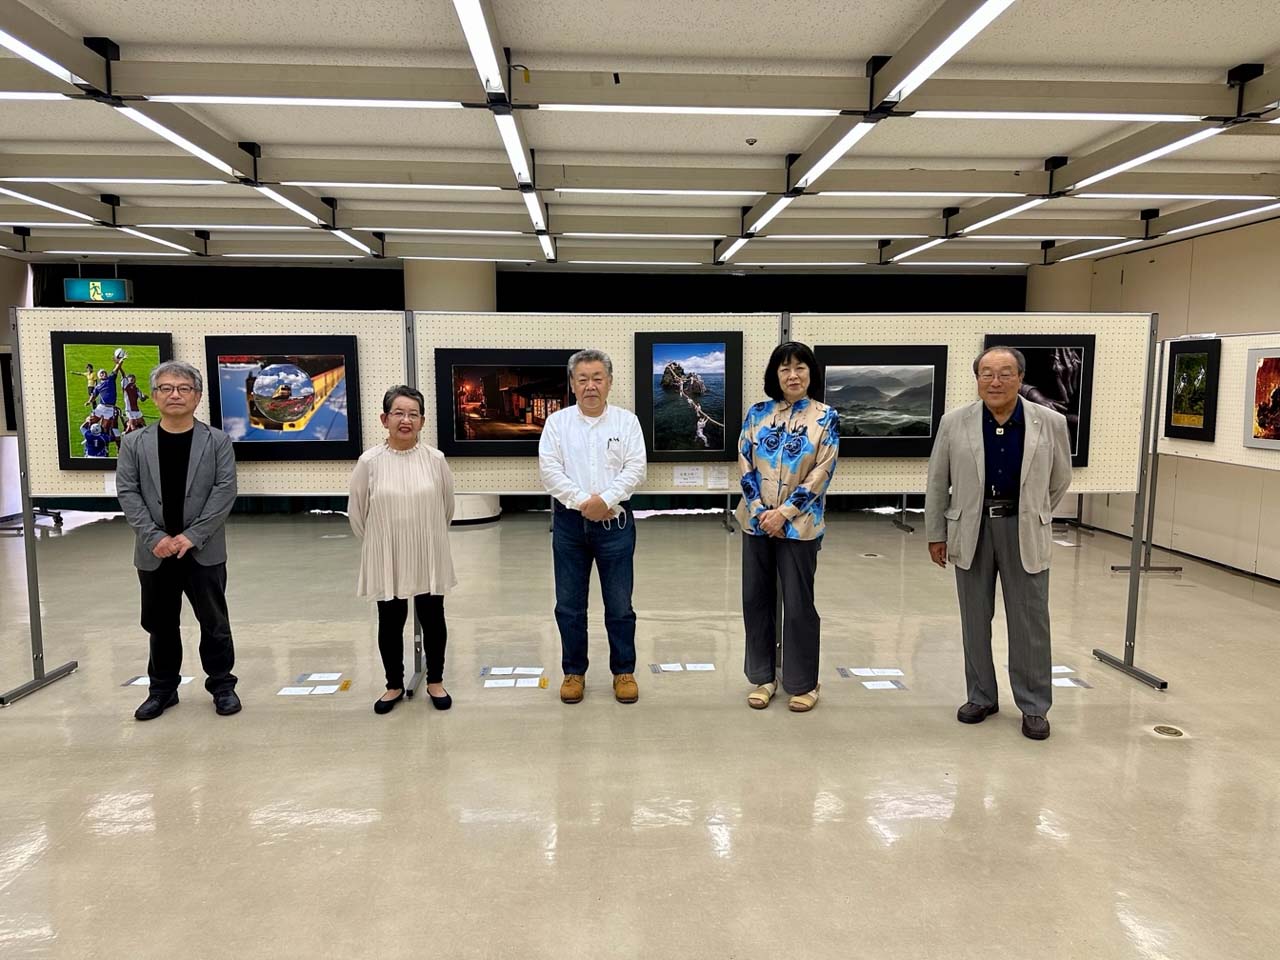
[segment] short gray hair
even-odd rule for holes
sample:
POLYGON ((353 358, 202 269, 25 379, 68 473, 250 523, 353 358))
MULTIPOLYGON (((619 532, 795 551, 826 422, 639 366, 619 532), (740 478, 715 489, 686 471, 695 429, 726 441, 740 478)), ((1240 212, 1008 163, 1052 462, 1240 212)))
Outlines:
POLYGON ((603 363, 609 376, 613 376, 613 366, 609 355, 602 351, 595 349, 584 349, 573 354, 568 360, 568 373, 571 381, 574 376, 576 366, 583 363, 599 362, 603 363))
POLYGON ((161 363, 151 370, 149 379, 151 391, 154 392, 158 379, 165 375, 173 375, 188 380, 194 385, 196 393, 203 394, 203 378, 199 370, 191 364, 177 360, 169 360, 161 363))
POLYGON ((977 376, 981 362, 988 354, 995 352, 1006 352, 1014 357, 1018 370, 1019 376, 1025 376, 1026 362, 1024 354, 1016 348, 1004 345, 994 345, 983 350, 975 359, 973 365, 974 376, 977 376))

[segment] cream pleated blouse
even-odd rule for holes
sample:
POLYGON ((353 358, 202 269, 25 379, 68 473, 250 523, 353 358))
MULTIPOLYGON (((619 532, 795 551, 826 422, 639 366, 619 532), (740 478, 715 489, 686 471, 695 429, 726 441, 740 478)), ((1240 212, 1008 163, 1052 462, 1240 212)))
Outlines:
POLYGON ((443 594, 457 585, 447 535, 454 511, 453 477, 442 452, 424 443, 405 451, 396 451, 386 444, 366 451, 359 460, 351 478, 348 511, 351 528, 363 541, 356 594, 368 600, 410 599, 418 594, 443 594))

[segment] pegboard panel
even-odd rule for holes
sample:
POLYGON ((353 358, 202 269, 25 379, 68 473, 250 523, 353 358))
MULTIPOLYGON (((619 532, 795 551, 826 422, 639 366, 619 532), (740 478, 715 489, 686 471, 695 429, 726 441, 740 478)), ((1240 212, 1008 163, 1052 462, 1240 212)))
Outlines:
MULTIPOLYGON (((360 368, 361 418, 364 444, 373 445, 384 432, 378 420, 381 396, 390 385, 403 382, 407 375, 403 312, 339 312, 315 311, 30 308, 18 310, 18 317, 32 496, 99 497, 114 492, 114 472, 60 471, 51 413, 54 409, 50 332, 54 330, 82 331, 171 332, 174 358, 188 362, 203 372, 207 390, 196 415, 199 419, 209 422, 205 337, 215 335, 355 334, 360 368)), ((237 469, 239 492, 245 495, 346 495, 354 461, 240 462, 237 469)))
MULTIPOLYGON (((779 342, 780 318, 779 314, 642 314, 638 315, 502 314, 415 312, 415 322, 420 386, 427 400, 427 420, 423 437, 436 444, 436 417, 434 352, 436 348, 515 349, 556 348, 574 349, 593 348, 605 351, 613 361, 614 381, 609 402, 634 411, 634 332, 739 331, 743 332, 744 408, 761 398, 760 378, 773 350, 779 342)), ((458 493, 544 493, 535 458, 450 457, 458 493)), ((642 492, 707 492, 707 488, 675 488, 673 478, 676 463, 650 463, 642 492)), ((737 467, 728 461, 730 490, 738 490, 737 467)), ((729 435, 736 437, 739 425, 727 425, 729 435)), ((716 464, 698 464, 708 472, 716 464)))
MULTIPOLYGON (((1259 348, 1280 349, 1280 333, 1222 336, 1216 428, 1214 443, 1207 443, 1163 436, 1165 393, 1167 386, 1167 348, 1165 367, 1160 373, 1161 381, 1158 450, 1162 454, 1234 464, 1271 470, 1280 470, 1280 451, 1245 446, 1243 442, 1246 419, 1246 382, 1252 390, 1254 372, 1247 369, 1248 351, 1259 348)), ((1199 338, 1182 338, 1192 342, 1199 338)))
MULTIPOLYGON (((1135 492, 1141 444, 1140 429, 1149 338, 1150 314, 1093 314, 1000 313, 994 314, 793 314, 791 338, 811 345, 908 344, 948 344, 947 411, 978 398, 971 363, 981 350, 986 334, 1096 334, 1097 340, 1088 467, 1075 468, 1070 494, 1135 492)), ((924 493, 927 479, 926 458, 846 458, 841 461, 829 491, 836 493, 924 493)))

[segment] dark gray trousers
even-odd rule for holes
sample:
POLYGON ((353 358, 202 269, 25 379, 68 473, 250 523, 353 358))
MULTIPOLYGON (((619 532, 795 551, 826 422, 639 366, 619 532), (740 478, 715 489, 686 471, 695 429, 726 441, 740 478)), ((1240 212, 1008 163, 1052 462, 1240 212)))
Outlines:
POLYGON ((1034 574, 1026 573, 1020 558, 1017 517, 983 518, 974 557, 969 570, 956 569, 969 701, 985 707, 998 704, 997 684, 991 642, 996 577, 999 573, 1008 627, 1008 654, 1010 681, 1016 703, 1023 714, 1045 716, 1052 704, 1052 666, 1048 601, 1049 570, 1034 574))
POLYGON ((820 618, 814 605, 814 584, 820 540, 797 540, 751 535, 743 532, 742 602, 745 631, 745 674, 751 684, 760 685, 774 682, 777 675, 777 643, 776 626, 777 582, 781 582, 783 602, 783 644, 782 689, 792 695, 808 693, 817 686, 820 642, 820 618))

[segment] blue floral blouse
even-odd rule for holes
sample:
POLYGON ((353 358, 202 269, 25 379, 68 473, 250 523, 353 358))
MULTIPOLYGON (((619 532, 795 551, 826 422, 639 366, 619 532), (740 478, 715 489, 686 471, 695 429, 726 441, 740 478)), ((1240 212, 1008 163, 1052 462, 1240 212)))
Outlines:
POLYGON ((739 461, 743 496, 735 514, 745 533, 764 536, 758 519, 769 509, 778 509, 786 519, 784 534, 788 539, 811 540, 821 538, 825 531, 825 493, 836 468, 839 446, 839 426, 837 410, 823 403, 806 397, 794 404, 771 400, 754 404, 746 415, 739 440, 739 461))

